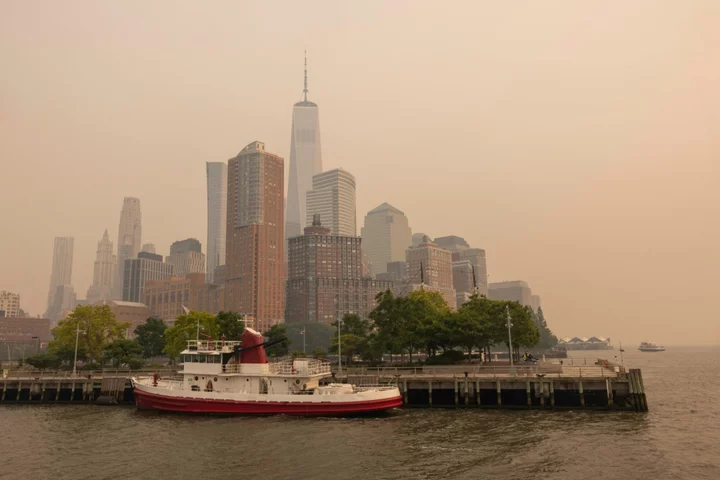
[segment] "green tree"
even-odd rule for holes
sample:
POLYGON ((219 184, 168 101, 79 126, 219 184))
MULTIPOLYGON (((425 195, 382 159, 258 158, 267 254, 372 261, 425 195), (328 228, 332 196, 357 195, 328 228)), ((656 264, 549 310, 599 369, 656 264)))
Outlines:
POLYGON ((245 329, 245 326, 243 316, 236 312, 228 311, 229 312, 222 311, 216 316, 219 332, 219 338, 224 335, 226 340, 240 340, 245 329))
POLYGON ((198 324, 199 328, 200 338, 205 338, 210 337, 214 339, 218 339, 219 328, 216 316, 204 312, 190 311, 188 314, 180 315, 176 320, 173 326, 165 330, 165 345, 164 352, 172 359, 176 359, 182 351, 186 349, 188 341, 196 339, 198 335, 198 324))
POLYGON ((520 354, 520 347, 532 347, 536 345, 539 340, 539 332, 532 318, 532 310, 528 307, 522 305, 514 301, 493 301, 491 308, 491 319, 493 335, 496 341, 504 343, 508 348, 509 354, 514 356, 515 360, 519 360, 520 354), (511 318, 512 328, 512 349, 509 344, 507 326, 507 318, 508 310, 511 318))
POLYGON ((163 320, 155 317, 151 317, 143 324, 138 326, 134 331, 137 342, 142 348, 142 356, 145 358, 150 358, 161 355, 165 346, 165 332, 167 327, 163 320))
POLYGON ((372 322, 376 331, 372 343, 371 348, 377 352, 402 353, 404 346, 404 333, 403 316, 402 312, 404 303, 407 299, 403 297, 395 297, 391 291, 387 290, 376 295, 376 306, 368 315, 372 322))
POLYGON ((324 350, 329 349, 332 343, 332 339, 337 335, 337 331, 332 326, 318 322, 308 322, 306 323, 288 323, 284 324, 286 328, 287 336, 292 345, 301 348, 305 345, 306 352, 311 352, 318 348, 324 350))
MULTIPOLYGON (((61 365, 65 365, 72 366, 75 356, 74 343, 72 346, 66 345, 55 345, 51 352, 49 347, 49 352, 59 358, 61 362, 61 365)), ((84 361, 88 358, 85 346, 79 344, 77 352, 77 361, 84 361)))
POLYGON ((101 358, 104 346, 118 339, 124 338, 126 332, 130 326, 130 323, 118 323, 113 312, 108 305, 91 305, 87 306, 79 306, 67 317, 59 322, 57 326, 52 330, 53 338, 48 347, 48 353, 55 354, 61 352, 74 351, 77 328, 81 330, 78 337, 78 349, 86 353, 88 359, 92 362, 101 358))
POLYGON ((114 368, 118 368, 123 365, 127 365, 132 361, 139 358, 143 352, 143 347, 136 341, 124 339, 118 339, 106 345, 103 352, 103 359, 110 362, 114 368))
POLYGON ((453 331, 456 345, 461 346, 468 351, 468 355, 470 355, 473 347, 489 352, 489 348, 495 341, 493 334, 492 316, 494 311, 500 311, 499 305, 485 297, 473 294, 467 302, 460 307, 456 314, 456 321, 453 331))
POLYGON ((267 343, 279 342, 265 348, 267 355, 271 357, 280 357, 288 355, 291 343, 287 336, 287 330, 285 324, 275 324, 268 331, 263 334, 268 339, 267 343))
POLYGON ((450 337, 446 322, 450 316, 451 310, 445 300, 439 292, 424 290, 415 290, 408 295, 407 307, 404 311, 407 325, 406 330, 408 346, 414 350, 424 347, 428 355, 433 355, 440 349, 450 349, 449 341, 450 337))
POLYGON ((50 354, 40 354, 26 359, 26 363, 34 367, 34 368, 43 370, 46 369, 56 369, 60 367, 62 360, 58 356, 50 354))
MULTIPOLYGON (((362 337, 367 337, 371 329, 372 325, 370 321, 366 319, 362 319, 359 315, 347 313, 343 315, 341 322, 341 335, 346 333, 362 337)), ((337 329, 337 322, 334 322, 330 325, 337 329)))
POLYGON ((540 306, 535 317, 535 322, 539 330, 540 336, 540 340, 538 344, 539 347, 545 349, 553 348, 557 345, 558 341, 557 337, 553 333, 551 329, 548 326, 544 316, 544 312, 540 306))
MULTIPOLYGON (((363 356, 363 354, 367 351, 368 345, 368 339, 360 336, 349 333, 341 334, 340 342, 341 340, 340 351, 345 359, 344 361, 346 365, 350 365, 352 362, 355 355, 363 356)), ((337 354, 338 352, 338 340, 335 336, 333 344, 329 352, 337 354)))
MULTIPOLYGON (((346 364, 352 363, 353 357, 357 355, 367 358, 369 351, 369 334, 373 324, 368 320, 362 318, 356 314, 345 313, 340 324, 340 339, 341 343, 340 348, 341 353, 346 357, 346 364)), ((337 335, 333 335, 330 353, 338 353, 338 339, 337 335)), ((338 326, 338 322, 332 322, 333 332, 337 332, 338 326)))
POLYGON ((320 358, 324 358, 327 356, 327 352, 324 349, 320 348, 315 348, 312 353, 313 357, 317 359, 320 358))

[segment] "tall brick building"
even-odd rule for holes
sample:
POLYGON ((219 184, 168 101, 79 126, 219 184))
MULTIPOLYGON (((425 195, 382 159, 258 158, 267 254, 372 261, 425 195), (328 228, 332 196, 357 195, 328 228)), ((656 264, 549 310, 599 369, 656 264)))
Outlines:
POLYGON ((248 145, 235 157, 228 161, 228 185, 226 243, 226 272, 225 309, 249 315, 261 333, 273 325, 284 321, 285 305, 284 280, 284 160, 279 156, 266 152, 264 143, 256 141, 248 145))
POLYGON ((287 297, 287 309, 286 318, 288 322, 319 322, 327 324, 332 323, 345 313, 353 313, 365 318, 375 305, 375 296, 380 292, 392 288, 392 282, 362 278, 362 265, 361 238, 352 236, 331 235, 329 229, 322 226, 317 215, 312 226, 304 228, 305 235, 289 239, 287 297))

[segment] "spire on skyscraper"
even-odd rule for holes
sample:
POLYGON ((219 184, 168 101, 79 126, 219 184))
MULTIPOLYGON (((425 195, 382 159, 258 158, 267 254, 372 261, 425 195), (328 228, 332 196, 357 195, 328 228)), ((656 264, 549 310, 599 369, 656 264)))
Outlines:
POLYGON ((307 98, 308 91, 307 78, 307 57, 305 54, 305 64, 303 98, 293 106, 293 110, 290 153, 290 159, 285 219, 286 223, 285 229, 286 239, 301 235, 306 224, 306 194, 312 187, 313 176, 322 172, 322 165, 320 141, 320 132, 318 106, 307 98))
POLYGON ((305 49, 305 59, 304 80, 304 91, 303 89, 304 96, 304 100, 302 101, 306 102, 308 101, 307 98, 308 91, 307 84, 307 52, 305 49))

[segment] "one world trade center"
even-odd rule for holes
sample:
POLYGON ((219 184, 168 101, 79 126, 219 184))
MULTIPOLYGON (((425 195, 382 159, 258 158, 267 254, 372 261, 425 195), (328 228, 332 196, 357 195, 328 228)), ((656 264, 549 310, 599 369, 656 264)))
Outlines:
POLYGON ((285 224, 286 239, 301 235, 306 222, 306 192, 312 189, 312 180, 314 175, 322 172, 321 148, 318 105, 308 100, 307 63, 307 57, 305 57, 305 67, 303 100, 295 104, 293 108, 288 188, 285 224))

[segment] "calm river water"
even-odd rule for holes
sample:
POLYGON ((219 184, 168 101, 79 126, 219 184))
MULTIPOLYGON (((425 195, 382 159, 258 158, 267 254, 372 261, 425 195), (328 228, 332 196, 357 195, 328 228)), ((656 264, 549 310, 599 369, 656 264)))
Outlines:
POLYGON ((381 418, 313 419, 281 417, 243 417, 221 418, 140 412, 130 407, 35 405, 0 406, 0 478, 55 479, 137 479, 247 478, 252 475, 259 480, 288 479, 475 479, 479 478, 528 479, 720 479, 720 347, 673 348, 663 353, 626 352, 625 364, 642 368, 650 409, 648 414, 570 411, 556 412, 452 410, 401 410, 381 418))

